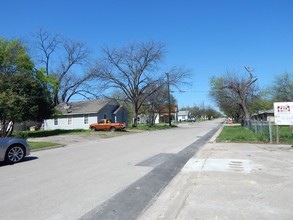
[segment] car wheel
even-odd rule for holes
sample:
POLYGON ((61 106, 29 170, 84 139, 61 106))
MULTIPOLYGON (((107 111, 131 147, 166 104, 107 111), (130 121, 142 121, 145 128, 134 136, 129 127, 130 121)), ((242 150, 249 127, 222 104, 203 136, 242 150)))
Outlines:
POLYGON ((93 127, 89 128, 93 131, 96 131, 95 127, 93 127))
POLYGON ((111 127, 110 130, 111 132, 115 132, 116 128, 115 130, 115 127, 111 127))
POLYGON ((10 147, 9 147, 7 152, 6 155, 6 161, 10 163, 16 163, 22 160, 23 160, 24 156, 25 156, 25 152, 23 146, 19 145, 14 145, 10 147))

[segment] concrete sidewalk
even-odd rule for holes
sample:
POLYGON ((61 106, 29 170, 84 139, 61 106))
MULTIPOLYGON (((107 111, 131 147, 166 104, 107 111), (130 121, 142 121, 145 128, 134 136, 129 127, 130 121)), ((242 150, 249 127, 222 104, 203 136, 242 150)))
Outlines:
POLYGON ((234 143, 208 143, 190 160, 181 171, 164 190, 154 200, 150 206, 139 219, 147 220, 162 219, 170 220, 175 219, 183 219, 188 220, 201 219, 205 220, 210 219, 231 219, 235 220, 242 219, 259 219, 272 220, 279 219, 286 220, 293 219, 293 148, 289 145, 282 145, 234 143))

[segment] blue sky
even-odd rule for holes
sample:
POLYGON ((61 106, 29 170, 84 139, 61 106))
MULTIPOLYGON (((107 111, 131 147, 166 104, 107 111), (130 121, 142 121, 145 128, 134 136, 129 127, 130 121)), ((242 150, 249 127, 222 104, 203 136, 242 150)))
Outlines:
POLYGON ((272 84, 274 77, 287 71, 293 73, 293 0, 172 0, 45 0, 2 0, 0 18, 0 36, 7 38, 26 38, 41 28, 50 32, 61 34, 69 38, 84 41, 98 57, 101 46, 117 47, 125 45, 131 41, 138 42, 152 40, 165 43, 167 52, 164 62, 165 66, 183 66, 191 70, 193 76, 190 80, 192 86, 183 89, 188 92, 183 93, 173 92, 180 107, 199 105, 214 105, 208 95, 209 85, 209 79, 213 76, 221 75, 229 71, 245 74, 243 66, 248 66, 252 68, 261 88, 272 84))

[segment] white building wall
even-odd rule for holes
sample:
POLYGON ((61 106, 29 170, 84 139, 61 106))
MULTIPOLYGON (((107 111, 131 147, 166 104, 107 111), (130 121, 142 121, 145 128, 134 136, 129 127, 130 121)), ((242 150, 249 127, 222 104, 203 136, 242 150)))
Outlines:
POLYGON ((44 121, 44 130, 64 129, 66 130, 77 129, 89 129, 89 125, 93 123, 97 123, 98 119, 97 120, 97 116, 88 116, 88 123, 85 124, 84 121, 84 116, 70 116, 66 117, 58 118, 58 123, 56 126, 54 123, 54 119, 48 119, 44 121))
POLYGON ((158 113, 157 115, 156 113, 155 124, 158 124, 159 122, 160 117, 158 113))
MULTIPOLYGON (((148 115, 140 114, 139 117, 140 118, 139 123, 142 124, 147 124, 148 117, 146 116, 148 115)), ((159 122, 160 117, 158 113, 157 115, 156 113, 155 124, 158 124, 159 122)))
POLYGON ((188 117, 187 115, 178 115, 178 121, 185 121, 189 118, 188 117))

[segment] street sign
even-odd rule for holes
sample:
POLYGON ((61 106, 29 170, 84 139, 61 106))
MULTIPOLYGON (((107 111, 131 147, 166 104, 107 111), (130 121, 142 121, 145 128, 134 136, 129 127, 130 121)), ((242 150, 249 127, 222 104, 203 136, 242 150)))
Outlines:
POLYGON ((293 125, 293 102, 277 102, 275 103, 274 104, 274 108, 275 124, 278 125, 293 125))

